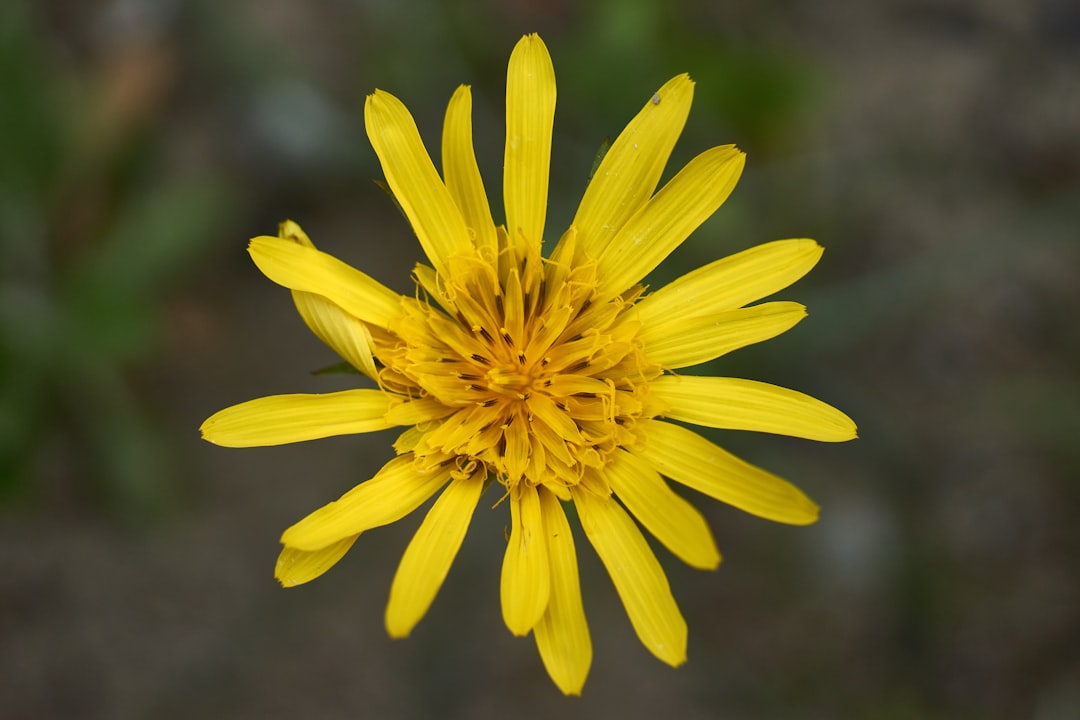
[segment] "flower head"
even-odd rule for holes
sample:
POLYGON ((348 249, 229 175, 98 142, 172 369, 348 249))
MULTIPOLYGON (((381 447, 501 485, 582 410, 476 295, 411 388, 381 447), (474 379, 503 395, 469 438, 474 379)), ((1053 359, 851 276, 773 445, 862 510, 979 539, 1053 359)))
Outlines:
POLYGON ((804 394, 751 380, 672 373, 789 330, 806 314, 801 304, 785 302, 752 303, 793 283, 813 267, 823 250, 806 239, 775 241, 720 259, 650 293, 640 282, 726 200, 742 171, 745 156, 730 144, 703 151, 661 188, 655 188, 690 109, 694 83, 685 75, 676 76, 653 94, 612 145, 591 180, 572 223, 547 257, 542 256, 556 87, 550 57, 540 37, 531 34, 517 43, 508 66, 504 179, 505 224, 495 225, 471 142, 471 90, 462 85, 449 101, 442 138, 442 177, 437 171, 404 104, 381 90, 366 99, 365 125, 390 187, 431 263, 415 268, 416 297, 402 296, 316 248, 296 223, 283 222, 278 236, 253 238, 249 251, 268 278, 292 291, 298 310, 313 332, 378 387, 317 395, 275 395, 224 409, 203 423, 203 437, 219 445, 256 447, 399 427, 395 457, 372 478, 285 530, 275 576, 286 587, 308 582, 335 565, 364 531, 399 520, 439 494, 399 563, 384 619, 392 637, 405 637, 425 614, 449 570, 484 490, 495 484, 511 514, 500 587, 504 621, 514 635, 533 634, 544 665, 563 693, 580 693, 593 652, 580 594, 575 545, 563 504, 573 503, 586 537, 605 565, 642 644, 673 667, 685 661, 687 629, 660 565, 638 525, 690 566, 712 570, 721 558, 703 516, 669 486, 668 479, 764 518, 797 525, 816 521, 818 507, 790 483, 739 459, 674 420, 708 427, 766 432, 825 441, 855 438, 855 425, 842 412, 804 394))

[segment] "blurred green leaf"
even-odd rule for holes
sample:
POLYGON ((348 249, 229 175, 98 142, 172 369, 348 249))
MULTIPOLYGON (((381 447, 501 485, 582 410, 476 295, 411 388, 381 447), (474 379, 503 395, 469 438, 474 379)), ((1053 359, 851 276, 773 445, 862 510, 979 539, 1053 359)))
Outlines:
POLYGON ((55 92, 56 80, 40 51, 40 44, 35 40, 40 36, 27 5, 19 2, 0 3, 0 129, 0 194, 24 201, 41 197, 55 175, 61 153, 61 112, 55 92))
POLYGON ((72 340, 82 351, 93 350, 105 356, 132 357, 147 349, 157 330, 157 297, 163 289, 183 274, 210 246, 229 209, 231 194, 222 183, 185 181, 154 188, 121 208, 119 216, 100 247, 94 249, 84 261, 75 265, 66 304, 70 314, 72 340))

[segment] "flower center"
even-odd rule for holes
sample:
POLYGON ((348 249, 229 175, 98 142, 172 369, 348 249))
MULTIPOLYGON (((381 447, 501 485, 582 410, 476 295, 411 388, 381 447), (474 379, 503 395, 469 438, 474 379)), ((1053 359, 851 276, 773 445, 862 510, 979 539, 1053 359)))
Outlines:
POLYGON ((586 263, 566 272, 532 254, 509 263, 465 262, 463 272, 447 281, 420 267, 416 273, 418 283, 439 305, 418 301, 407 308, 406 317, 390 338, 375 337, 376 355, 386 368, 381 377, 386 385, 432 404, 432 421, 418 425, 398 452, 412 450, 425 464, 463 458, 482 462, 508 490, 521 481, 547 485, 560 494, 581 481, 588 468, 601 468, 614 448, 632 441, 629 426, 643 413, 642 388, 661 370, 647 363, 636 340, 637 326, 630 311, 636 296, 594 303, 595 267, 586 263))

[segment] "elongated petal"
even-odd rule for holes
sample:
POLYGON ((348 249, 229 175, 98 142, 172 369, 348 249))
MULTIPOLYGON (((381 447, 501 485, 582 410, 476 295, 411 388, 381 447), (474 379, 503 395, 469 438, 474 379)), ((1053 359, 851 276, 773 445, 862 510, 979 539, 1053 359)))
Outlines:
POLYGON ((446 417, 456 412, 457 408, 445 405, 433 397, 409 400, 392 406, 386 415, 386 421, 393 426, 414 425, 446 417))
POLYGON ((322 341, 351 365, 369 378, 377 379, 377 371, 372 352, 372 339, 370 331, 365 324, 322 296, 311 293, 293 291, 292 295, 299 314, 313 333, 322 341))
POLYGON ((313 551, 328 547, 344 538, 354 536, 371 529, 392 523, 406 516, 425 502, 445 484, 450 476, 450 466, 429 472, 418 471, 411 454, 392 459, 371 479, 356 486, 337 500, 320 508, 286 530, 280 540, 286 546, 300 550, 313 551))
POLYGON ((656 471, 632 454, 617 449, 615 460, 604 468, 612 489, 633 516, 674 554, 692 567, 714 570, 719 564, 720 555, 711 532, 704 518, 691 504, 671 490, 656 471))
POLYGON ((391 638, 407 637, 429 608, 445 578, 465 536, 483 487, 483 477, 473 476, 452 481, 433 506, 405 551, 394 578, 385 615, 386 626, 391 638))
POLYGON ((323 296, 360 320, 384 328, 390 328, 401 315, 402 297, 361 272, 335 258, 312 247, 306 247, 290 240, 267 236, 251 239, 249 252, 257 266, 270 280, 291 290, 308 292, 323 296))
POLYGON ((588 185, 573 222, 581 247, 590 258, 598 258, 614 236, 632 215, 638 211, 653 194, 676 142, 684 127, 692 102, 694 83, 683 73, 664 84, 620 134, 607 152, 588 185))
POLYGON ((600 282, 600 293, 611 295, 620 293, 640 280, 658 265, 703 222, 716 211, 732 191, 743 169, 745 156, 733 146, 722 146, 707 151, 694 158, 623 226, 599 257, 597 275, 600 282))
POLYGON ((794 283, 816 265, 824 249, 814 241, 807 239, 790 239, 762 244, 716 261, 684 275, 642 299, 636 306, 641 321, 647 326, 660 324, 672 317, 701 316, 735 309, 765 297, 794 283))
POLYGON ((293 587, 313 580, 325 573, 342 558, 353 545, 358 536, 353 535, 340 540, 320 550, 306 551, 288 547, 283 548, 278 558, 275 568, 275 578, 285 587, 293 587))
POLYGON ((689 429, 671 423, 650 420, 639 423, 638 427, 646 441, 633 452, 664 475, 697 491, 747 512, 773 521, 798 525, 810 524, 818 520, 818 506, 791 483, 740 459, 689 429))
MULTIPOLYGON (((355 368, 374 380, 377 374, 372 351, 372 338, 367 326, 322 295, 294 290, 292 296, 299 313, 309 328, 315 335, 355 368)), ((278 237, 309 248, 315 248, 314 244, 298 224, 289 219, 280 224, 278 237)))
POLYGON ((662 661, 673 666, 681 665, 686 659, 687 626, 675 602, 663 570, 639 529, 617 502, 574 487, 571 492, 586 534, 612 579, 637 635, 645 647, 662 661))
POLYGON ((534 629, 534 635, 541 658, 551 678, 563 693, 570 695, 580 694, 590 668, 592 659, 592 645, 582 602, 575 548, 570 526, 561 505, 554 494, 541 487, 539 495, 550 564, 550 596, 546 611, 534 629))
POLYGON ((221 410, 206 420, 200 428, 203 438, 211 443, 228 447, 252 447, 277 445, 341 435, 370 432, 385 429, 391 426, 384 417, 389 409, 392 396, 375 389, 357 389, 325 394, 297 394, 270 396, 249 401, 221 410))
POLYGON ((550 570, 547 546, 548 539, 545 533, 539 496, 535 487, 522 483, 517 497, 511 496, 511 533, 502 567, 501 580, 501 602, 504 621, 514 635, 524 636, 535 626, 547 607, 550 590, 550 570))
POLYGON ((447 189, 460 210, 466 226, 473 231, 476 246, 483 250, 482 257, 489 260, 496 258, 497 248, 496 233, 488 200, 475 156, 473 140, 471 111, 472 103, 470 88, 464 85, 459 87, 450 100, 444 122, 442 145, 442 165, 447 189))
POLYGON ((418 132, 415 122, 406 107, 395 96, 377 89, 365 102, 365 125, 369 139, 379 159, 389 186, 433 266, 445 276, 448 272, 449 257, 458 254, 467 254, 473 246, 462 215, 435 168, 418 132))
POLYGON ((556 99, 555 75, 548 49, 537 34, 523 36, 512 52, 507 73, 506 112, 506 140, 504 160, 504 198, 507 230, 513 243, 520 237, 537 246, 542 242, 547 204, 553 121, 556 99))
POLYGON ((671 316, 645 327, 640 336, 650 361, 671 369, 691 366, 712 360, 734 350, 772 338, 788 330, 806 316, 805 306, 792 302, 773 302, 704 316, 671 316))
POLYGON ((660 415, 709 427, 764 432, 829 442, 847 441, 856 437, 856 426, 852 420, 834 407, 803 393, 770 384, 743 379, 719 377, 663 376, 650 383, 651 396, 668 406, 660 415))

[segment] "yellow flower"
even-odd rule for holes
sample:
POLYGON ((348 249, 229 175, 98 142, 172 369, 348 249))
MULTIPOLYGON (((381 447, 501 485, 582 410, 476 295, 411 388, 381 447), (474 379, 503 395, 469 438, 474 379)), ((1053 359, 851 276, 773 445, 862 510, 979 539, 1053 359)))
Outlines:
POLYGON ((789 301, 750 304, 793 283, 816 265, 823 249, 810 239, 767 243, 704 266, 651 293, 640 282, 725 201, 741 173, 745 156, 732 145, 716 147, 697 156, 657 192, 658 181, 690 109, 694 83, 682 74, 659 88, 614 142, 591 179, 576 215, 548 258, 542 256, 556 87, 550 56, 538 35, 525 36, 508 61, 504 179, 505 225, 494 223, 473 151, 470 89, 462 85, 451 98, 444 123, 440 177, 404 104, 381 90, 366 99, 365 124, 386 179, 431 263, 416 267, 417 297, 402 296, 316 248, 295 222, 284 222, 277 237, 256 237, 248 250, 268 278, 292 291, 298 311, 315 334, 379 387, 324 394, 271 396, 229 407, 208 419, 200 429, 209 442, 234 447, 272 445, 397 427, 396 456, 373 477, 284 531, 276 576, 285 587, 308 582, 331 568, 364 532, 400 519, 440 493, 405 552, 392 584, 384 621, 391 637, 405 637, 423 617, 451 567, 484 489, 496 481, 510 511, 510 531, 500 578, 504 622, 515 636, 532 632, 546 670, 564 694, 581 693, 593 651, 580 594, 575 545, 563 504, 573 503, 585 533, 611 577, 637 635, 650 652, 674 667, 686 661, 687 629, 660 564, 639 528, 639 523, 676 556, 695 568, 715 569, 721 558, 702 514, 668 486, 670 480, 769 520, 802 525, 816 521, 819 508, 793 485, 734 456, 674 420, 709 427, 774 433, 823 441, 854 439, 856 426, 845 414, 805 394, 751 380, 672 373, 785 332, 806 315, 803 306, 789 301))

